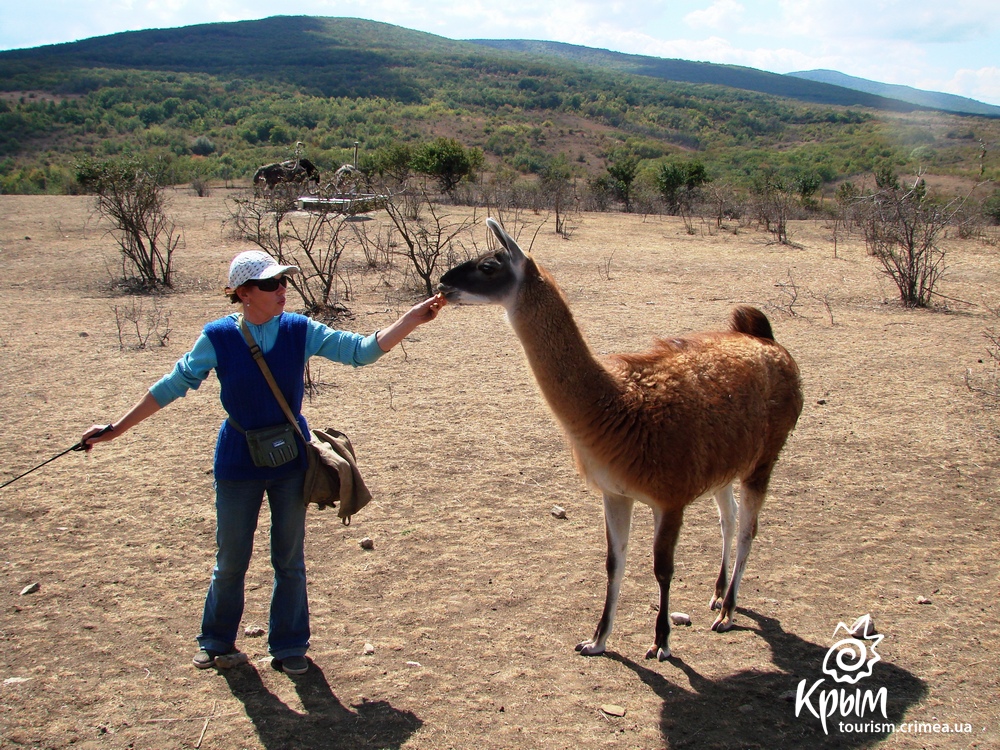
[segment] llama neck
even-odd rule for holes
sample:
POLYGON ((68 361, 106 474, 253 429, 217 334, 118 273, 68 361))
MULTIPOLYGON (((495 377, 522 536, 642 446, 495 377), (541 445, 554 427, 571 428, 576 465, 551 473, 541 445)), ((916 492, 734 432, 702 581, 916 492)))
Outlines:
POLYGON ((540 267, 538 275, 529 274, 518 294, 517 304, 508 313, 508 317, 525 351, 527 358, 544 397, 557 417, 571 432, 595 423, 618 395, 620 391, 614 378, 594 357, 579 329, 567 304, 556 284, 540 267))

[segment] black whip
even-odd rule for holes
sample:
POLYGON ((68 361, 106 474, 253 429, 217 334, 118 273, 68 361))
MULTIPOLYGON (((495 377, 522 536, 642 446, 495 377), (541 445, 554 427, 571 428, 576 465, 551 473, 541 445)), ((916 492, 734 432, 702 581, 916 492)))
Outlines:
MULTIPOLYGON (((12 479, 0 485, 1 489, 24 477, 38 469, 72 451, 84 451, 86 447, 86 443, 82 440, 73 446, 50 458, 40 464, 12 479)), ((113 430, 113 426, 109 424, 98 432, 88 437, 87 441, 113 430)))

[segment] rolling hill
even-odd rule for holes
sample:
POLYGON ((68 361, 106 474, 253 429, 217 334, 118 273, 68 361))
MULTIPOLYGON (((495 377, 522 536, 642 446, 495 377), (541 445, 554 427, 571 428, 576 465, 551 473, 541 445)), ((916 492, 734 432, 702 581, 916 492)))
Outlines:
POLYGON ((612 70, 676 82, 719 85, 817 104, 864 107, 893 111, 912 111, 918 108, 931 108, 930 104, 922 104, 852 87, 846 87, 830 81, 802 77, 794 81, 786 76, 738 66, 636 55, 555 42, 520 40, 479 40, 468 40, 495 49, 527 53, 544 58, 559 58, 612 70))
POLYGON ((983 103, 969 98, 938 92, 927 91, 903 85, 887 84, 851 76, 833 70, 812 70, 789 73, 788 76, 829 84, 911 103, 919 106, 957 113, 995 117, 1000 117, 1000 107, 983 103))
POLYGON ((0 88, 25 88, 35 83, 90 69, 161 71, 207 74, 224 78, 247 77, 290 84, 309 92, 327 96, 388 96, 405 102, 421 98, 419 92, 401 71, 410 70, 434 57, 452 57, 476 49, 470 45, 386 24, 354 19, 330 19, 301 16, 279 16, 256 21, 204 24, 179 28, 125 32, 68 43, 0 53, 0 88))
POLYGON ((282 16, 259 20, 121 33, 64 44, 0 52, 0 192, 58 192, 74 189, 73 166, 82 158, 107 158, 130 153, 161 159, 178 183, 197 176, 227 180, 247 176, 260 164, 290 157, 298 141, 322 169, 335 168, 350 159, 357 142, 363 154, 446 136, 483 151, 489 164, 536 175, 561 158, 579 178, 596 178, 621 154, 633 154, 648 173, 665 160, 699 160, 713 176, 745 181, 764 168, 795 179, 807 173, 825 183, 869 171, 877 161, 889 161, 901 169, 930 168, 961 175, 978 168, 977 140, 1000 141, 1000 125, 980 117, 959 120, 923 106, 827 83, 730 66, 643 57, 544 42, 456 41, 383 23, 355 19, 282 16))
POLYGON ((640 56, 559 43, 516 40, 478 40, 456 41, 383 23, 357 19, 280 16, 257 21, 205 24, 173 29, 133 31, 38 48, 0 52, 0 86, 8 86, 21 79, 60 70, 96 68, 172 71, 227 76, 252 76, 284 81, 327 96, 387 96, 402 101, 417 101, 422 96, 413 79, 417 66, 446 64, 473 65, 487 47, 509 60, 511 51, 521 59, 558 65, 562 60, 615 74, 631 74, 680 83, 717 85, 818 104, 904 111, 932 107, 927 103, 912 102, 805 76, 791 77, 738 66, 640 56))

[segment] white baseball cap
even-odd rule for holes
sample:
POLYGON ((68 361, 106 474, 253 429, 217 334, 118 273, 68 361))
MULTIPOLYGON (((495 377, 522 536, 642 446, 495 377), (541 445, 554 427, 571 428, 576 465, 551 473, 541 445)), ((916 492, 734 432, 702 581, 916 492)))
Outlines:
POLYGON ((283 274, 292 275, 300 272, 300 268, 293 265, 281 265, 265 252, 258 250, 240 252, 231 262, 226 293, 231 294, 235 289, 249 281, 272 278, 283 274))

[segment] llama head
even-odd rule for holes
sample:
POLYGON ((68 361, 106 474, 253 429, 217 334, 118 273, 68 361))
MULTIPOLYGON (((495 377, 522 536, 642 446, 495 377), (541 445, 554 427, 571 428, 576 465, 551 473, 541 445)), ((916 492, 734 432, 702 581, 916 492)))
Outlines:
POLYGON ((526 269, 532 262, 515 241, 500 225, 496 220, 489 218, 487 224, 500 245, 499 249, 487 253, 452 268, 442 276, 438 289, 451 303, 466 304, 499 304, 509 311, 516 302, 517 292, 524 278, 526 269))

